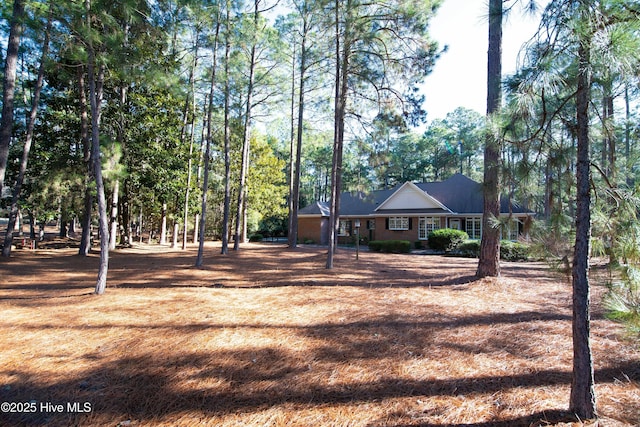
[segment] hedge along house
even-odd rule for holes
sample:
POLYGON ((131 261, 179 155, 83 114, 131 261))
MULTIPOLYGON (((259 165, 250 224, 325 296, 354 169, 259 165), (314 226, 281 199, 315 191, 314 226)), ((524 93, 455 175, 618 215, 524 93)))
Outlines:
MULTIPOLYGON (((482 185, 461 174, 456 174, 441 182, 417 183, 407 182, 392 189, 376 191, 369 193, 342 193, 341 198, 338 237, 340 243, 354 242, 357 224, 361 238, 368 240, 406 240, 412 242, 420 242, 422 246, 426 246, 429 233, 434 230, 442 228, 451 228, 465 231, 471 239, 480 239, 482 231, 483 200, 482 185)), ((329 208, 327 203, 316 202, 298 211, 298 235, 301 242, 312 241, 323 245, 328 243, 329 233, 329 208)), ((534 213, 502 196, 501 201, 501 217, 507 220, 503 232, 503 239, 514 240, 527 235, 534 213)))

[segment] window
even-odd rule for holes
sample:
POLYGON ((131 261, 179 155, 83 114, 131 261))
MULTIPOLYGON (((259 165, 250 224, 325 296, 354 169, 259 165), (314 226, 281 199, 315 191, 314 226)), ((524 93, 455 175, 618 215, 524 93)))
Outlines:
POLYGON ((419 219, 418 236, 419 240, 424 240, 428 239, 429 233, 435 230, 440 228, 440 218, 436 217, 422 217, 419 219))
POLYGON ((479 240, 481 239, 481 227, 482 221, 481 217, 470 217, 466 219, 466 231, 470 239, 474 239, 479 240))
POLYGON ((352 227, 352 221, 350 220, 339 220, 339 223, 338 236, 347 236, 351 235, 352 227))
POLYGON ((390 217, 388 222, 389 226, 388 229, 391 230, 409 230, 409 218, 407 217, 390 217))

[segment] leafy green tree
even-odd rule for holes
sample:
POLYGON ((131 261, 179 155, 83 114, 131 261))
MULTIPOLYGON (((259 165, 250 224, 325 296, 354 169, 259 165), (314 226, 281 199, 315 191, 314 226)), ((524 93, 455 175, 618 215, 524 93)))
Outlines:
MULTIPOLYGON (((597 418, 592 356, 589 337, 590 311, 589 256, 592 239, 592 222, 593 216, 592 183, 596 177, 591 173, 598 152, 593 151, 594 127, 592 117, 598 117, 591 107, 597 98, 603 99, 602 107, 608 109, 610 91, 608 78, 615 61, 620 64, 635 62, 633 56, 619 55, 624 49, 620 44, 637 43, 638 12, 625 2, 611 1, 558 0, 551 2, 545 11, 538 37, 529 49, 526 76, 519 84, 520 111, 540 110, 534 134, 545 134, 541 141, 555 137, 558 132, 551 131, 551 125, 562 122, 575 145, 575 230, 575 240, 571 270, 573 290, 573 373, 569 408, 581 419, 597 418), (594 97, 598 85, 600 85, 600 96, 594 97), (570 110, 574 116, 565 115, 570 110)), ((594 166, 599 171, 609 193, 604 199, 616 200, 616 186, 607 179, 606 167, 594 166)), ((603 135, 611 132, 610 120, 611 112, 600 115, 603 135)), ((613 147, 613 140, 605 137, 600 153, 613 147)), ((615 170, 615 160, 608 155, 602 161, 615 170)), ((530 112, 522 116, 535 117, 530 112)))

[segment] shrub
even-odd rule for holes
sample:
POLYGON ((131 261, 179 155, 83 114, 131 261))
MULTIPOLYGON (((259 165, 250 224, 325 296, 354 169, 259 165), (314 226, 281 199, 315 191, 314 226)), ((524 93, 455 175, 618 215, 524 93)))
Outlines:
POLYGON ((256 233, 256 234, 251 235, 249 239, 250 242, 262 242, 264 238, 265 237, 261 234, 256 233))
POLYGON ((530 249, 528 245, 518 242, 508 241, 502 240, 500 248, 500 258, 507 261, 525 261, 529 259, 530 253, 530 249))
POLYGON ((411 244, 409 241, 399 240, 387 240, 385 241, 371 241, 367 244, 370 250, 375 252, 394 253, 409 253, 411 249, 411 244))
POLYGON ((604 296, 604 305, 607 311, 606 313, 607 317, 615 321, 624 323, 633 337, 640 340, 640 273, 636 265, 631 264, 626 266, 621 267, 620 275, 621 281, 610 284, 608 293, 604 296))
POLYGON ((431 248, 437 250, 442 250, 446 252, 452 251, 465 241, 469 239, 469 237, 467 233, 463 231, 454 229, 437 229, 428 234, 428 243, 431 248))
POLYGON ((474 258, 478 258, 480 253, 480 240, 468 240, 458 246, 455 250, 454 253, 463 257, 474 258))

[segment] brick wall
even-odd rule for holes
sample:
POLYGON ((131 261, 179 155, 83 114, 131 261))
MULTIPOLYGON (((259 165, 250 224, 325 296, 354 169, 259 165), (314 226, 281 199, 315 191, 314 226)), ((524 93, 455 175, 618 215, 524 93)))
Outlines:
POLYGON ((317 243, 321 242, 321 217, 303 217, 298 219, 298 240, 302 243, 306 240, 310 239, 317 243))

